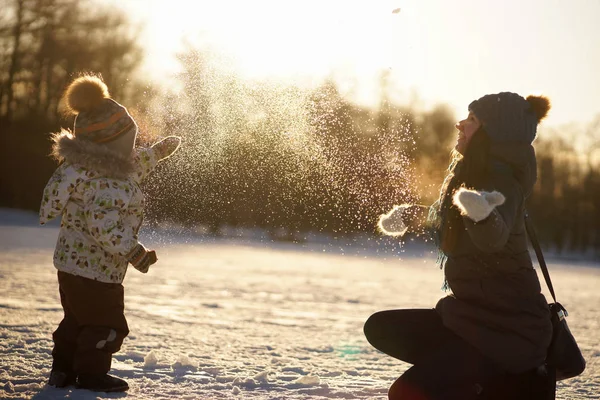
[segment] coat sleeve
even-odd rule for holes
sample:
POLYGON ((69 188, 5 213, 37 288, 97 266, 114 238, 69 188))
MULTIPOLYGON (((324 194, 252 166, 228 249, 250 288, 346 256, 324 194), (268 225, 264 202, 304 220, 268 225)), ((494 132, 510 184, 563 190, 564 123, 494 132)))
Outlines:
POLYGON ((160 156, 155 148, 150 147, 148 148, 136 148, 135 152, 134 161, 135 167, 134 176, 136 180, 140 183, 144 181, 154 170, 160 160, 160 156))
POLYGON ((138 243, 137 227, 127 224, 124 220, 129 203, 131 199, 131 190, 128 191, 121 187, 116 187, 111 184, 113 181, 103 178, 94 180, 89 183, 91 189, 85 199, 84 213, 90 234, 103 249, 109 253, 125 256, 131 252, 138 243))
POLYGON ((134 172, 134 176, 139 183, 143 182, 147 177, 156 167, 159 162, 169 157, 178 150, 182 138, 174 136, 168 136, 148 148, 137 148, 134 161, 136 168, 134 172))
POLYGON ((497 176, 493 183, 493 189, 502 193, 505 197, 505 203, 495 208, 487 218, 479 222, 475 222, 471 219, 465 216, 463 218, 464 224, 471 240, 477 248, 484 252, 491 253, 502 250, 505 246, 522 207, 524 200, 523 192, 520 186, 516 180, 509 176, 497 176))
POLYGON ((74 179, 68 179, 67 174, 65 174, 65 168, 62 166, 55 171, 45 187, 42 197, 39 213, 39 223, 43 225, 55 218, 61 215, 75 187, 75 183, 74 179))

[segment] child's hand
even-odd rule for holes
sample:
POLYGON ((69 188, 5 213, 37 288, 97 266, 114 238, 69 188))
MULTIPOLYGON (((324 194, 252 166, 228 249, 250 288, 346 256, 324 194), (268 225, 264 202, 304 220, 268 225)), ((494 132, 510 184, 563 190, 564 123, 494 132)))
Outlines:
POLYGON ((155 250, 147 250, 142 244, 138 244, 127 256, 129 262, 138 270, 143 273, 147 273, 149 269, 149 266, 157 262, 157 258, 155 250))
POLYGON ((463 187, 456 192, 453 197, 453 202, 460 210, 462 215, 468 217, 474 221, 477 222, 481 221, 488 217, 495 207, 504 203, 505 199, 504 195, 502 193, 495 191, 491 192, 472 190, 467 189, 463 187))
POLYGON ((179 147, 181 143, 181 138, 176 136, 168 136, 155 144, 151 147, 158 153, 158 158, 162 160, 172 155, 179 147))

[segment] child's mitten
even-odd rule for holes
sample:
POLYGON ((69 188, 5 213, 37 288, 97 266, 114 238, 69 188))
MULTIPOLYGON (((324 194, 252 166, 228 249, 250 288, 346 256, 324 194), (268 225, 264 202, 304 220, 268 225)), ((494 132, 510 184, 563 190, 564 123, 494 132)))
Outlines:
POLYGON ((157 262, 157 258, 155 250, 147 250, 142 244, 138 244, 127 256, 128 261, 138 270, 143 273, 147 273, 150 265, 151 265, 157 262))
POLYGON ((153 145, 152 147, 158 154, 158 158, 162 160, 172 155, 179 147, 181 143, 181 138, 176 136, 168 136, 153 145))
POLYGON ((453 195, 453 202, 459 209, 462 215, 468 217, 474 221, 477 222, 481 221, 488 217, 495 207, 504 203, 505 199, 504 195, 498 191, 488 192, 484 191, 470 190, 462 187, 453 195))

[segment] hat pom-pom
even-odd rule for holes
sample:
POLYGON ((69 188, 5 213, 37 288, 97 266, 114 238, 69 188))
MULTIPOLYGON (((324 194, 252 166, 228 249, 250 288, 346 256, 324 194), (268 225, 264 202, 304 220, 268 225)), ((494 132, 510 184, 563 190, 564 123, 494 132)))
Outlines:
POLYGON ((67 88, 65 94, 66 103, 68 108, 72 113, 77 114, 81 112, 89 111, 95 108, 101 104, 103 100, 110 97, 107 86, 101 79, 102 78, 92 75, 84 75, 74 80, 67 88))
POLYGON ((526 98, 537 118, 538 122, 544 119, 547 115, 551 107, 550 101, 547 97, 543 96, 537 96, 531 95, 526 98))

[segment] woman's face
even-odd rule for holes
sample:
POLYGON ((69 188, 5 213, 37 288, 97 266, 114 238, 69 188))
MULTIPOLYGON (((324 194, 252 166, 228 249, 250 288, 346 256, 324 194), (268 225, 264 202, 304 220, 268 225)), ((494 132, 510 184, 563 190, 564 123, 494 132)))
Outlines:
POLYGON ((480 127, 481 123, 473 113, 469 111, 468 117, 460 121, 455 125, 459 132, 457 142, 455 148, 460 154, 464 155, 469 143, 471 140, 474 134, 480 127))

